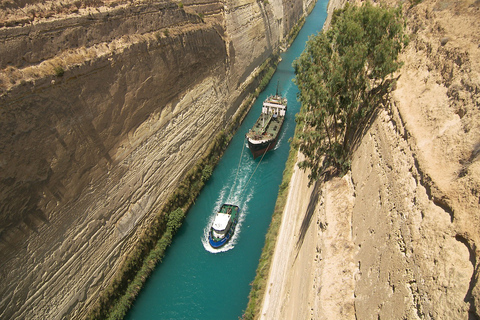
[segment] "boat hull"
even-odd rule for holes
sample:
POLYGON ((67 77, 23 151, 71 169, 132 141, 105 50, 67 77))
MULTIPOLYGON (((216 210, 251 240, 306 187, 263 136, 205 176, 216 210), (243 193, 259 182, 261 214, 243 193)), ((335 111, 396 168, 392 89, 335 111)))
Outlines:
POLYGON ((233 236, 235 231, 236 223, 237 225, 237 220, 235 220, 231 227, 229 231, 226 235, 225 237, 218 241, 215 240, 212 233, 214 231, 210 230, 209 235, 209 243, 211 247, 216 249, 219 248, 223 247, 233 236))
POLYGON ((275 148, 276 145, 282 128, 283 126, 284 120, 282 120, 280 124, 276 135, 274 138, 263 141, 259 144, 258 141, 252 142, 252 141, 247 135, 247 138, 248 146, 255 160, 258 157, 275 148))
POLYGON ((274 96, 270 96, 263 102, 262 111, 259 117, 247 134, 245 135, 248 142, 248 146, 252 154, 254 159, 275 148, 277 141, 285 120, 287 108, 287 98, 278 95, 278 87, 277 92, 274 96))
POLYGON ((277 142, 277 138, 273 139, 272 139, 259 143, 252 143, 250 139, 247 139, 248 142, 248 146, 252 154, 254 159, 275 148, 277 142))

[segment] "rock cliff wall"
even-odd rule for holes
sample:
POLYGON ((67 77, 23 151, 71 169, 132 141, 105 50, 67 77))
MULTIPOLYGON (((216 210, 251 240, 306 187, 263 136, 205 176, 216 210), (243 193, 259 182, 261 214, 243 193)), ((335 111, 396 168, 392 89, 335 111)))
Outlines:
POLYGON ((313 189, 304 187, 306 173, 294 173, 280 233, 260 319, 291 319, 293 315, 304 319, 480 319, 479 251, 480 177, 480 24, 480 6, 478 1, 442 1, 425 0, 403 5, 411 42, 401 56, 404 63, 389 105, 383 106, 365 129, 362 139, 354 151, 351 172, 343 177, 318 182, 313 189), (305 197, 298 197, 298 189, 304 189, 305 197))
POLYGON ((335 289, 321 286, 324 280, 332 279, 332 274, 324 271, 326 266, 343 261, 341 273, 338 269, 336 283, 345 284, 349 289, 348 299, 338 300, 316 301, 316 319, 330 318, 357 319, 474 319, 480 316, 478 278, 480 191, 479 133, 480 55, 480 30, 477 22, 480 17, 480 6, 475 1, 425 1, 405 8, 411 42, 401 57, 404 62, 390 106, 380 112, 366 132, 355 153, 352 164, 351 184, 341 183, 337 180, 327 183, 322 192, 317 225, 319 258, 316 284, 320 297, 335 297, 335 289), (352 194, 351 207, 340 212, 332 199, 342 202, 352 194), (344 233, 334 246, 330 241, 331 235, 344 233), (342 228, 330 230, 332 224, 342 228))
POLYGON ((150 219, 174 189, 184 173, 195 163, 217 132, 222 129, 236 110, 251 80, 251 74, 273 51, 278 49, 291 27, 305 12, 311 1, 135 1, 32 1, 19 2, 1 1, 0 7, 0 135, 0 272, 2 283, 0 290, 0 318, 59 319, 65 317, 82 318, 105 286, 150 219))

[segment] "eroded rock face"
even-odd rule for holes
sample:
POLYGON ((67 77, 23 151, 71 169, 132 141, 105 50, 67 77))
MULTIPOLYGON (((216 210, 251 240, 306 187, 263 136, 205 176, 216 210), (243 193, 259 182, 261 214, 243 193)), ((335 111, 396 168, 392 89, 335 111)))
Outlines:
POLYGON ((52 319, 68 316, 82 317, 114 274, 124 255, 128 253, 138 235, 173 190, 182 176, 207 147, 209 142, 235 112, 256 67, 281 44, 284 36, 310 3, 300 1, 286 2, 277 0, 266 3, 253 1, 197 2, 138 2, 134 5, 121 1, 99 2, 98 7, 74 7, 75 3, 27 1, 25 7, 3 6, 4 27, 0 31, 3 42, 0 49, 0 270, 2 281, 0 292, 0 317, 52 319), (21 12, 35 12, 27 21, 21 12))
POLYGON ((474 268, 471 261, 470 252, 456 232, 449 213, 433 201, 426 182, 423 178, 424 173, 416 160, 416 156, 398 130, 397 122, 385 112, 382 112, 365 137, 354 158, 352 179, 354 182, 356 195, 352 217, 352 231, 356 254, 353 261, 356 265, 355 276, 355 310, 357 319, 369 319, 373 315, 392 319, 401 318, 410 319, 423 318, 468 319, 469 304, 465 300, 474 268))
MULTIPOLYGON (((480 17, 480 8, 475 1, 423 1, 405 10, 411 35, 409 45, 401 57, 405 64, 400 71, 397 86, 393 93, 392 104, 379 112, 354 153, 352 165, 352 187, 338 194, 341 188, 331 190, 337 181, 327 182, 321 197, 335 197, 341 199, 352 192, 355 196, 352 209, 344 222, 344 235, 338 239, 337 244, 348 240, 355 247, 343 246, 327 247, 329 235, 340 230, 330 230, 330 225, 343 215, 328 215, 339 208, 328 207, 328 201, 319 204, 318 239, 321 265, 333 265, 342 257, 346 269, 336 279, 336 283, 347 283, 353 292, 348 299, 329 304, 318 300, 315 310, 317 319, 329 318, 360 319, 470 319, 479 316, 478 259, 480 197, 480 178, 478 150, 480 115, 478 105, 480 90, 480 50, 480 30, 477 22, 480 17), (344 282, 345 275, 352 275, 355 284, 344 282)), ((318 269, 316 286, 330 280, 323 269, 318 269)), ((319 287, 317 299, 329 293, 329 287, 319 287)))
MULTIPOLYGON (((291 319, 295 317, 319 319, 480 319, 479 253, 480 207, 480 23, 480 6, 478 1, 444 1, 424 0, 404 8, 411 41, 401 56, 403 64, 389 104, 380 108, 362 134, 362 138, 353 152, 352 169, 347 175, 317 182, 312 191, 305 188, 306 174, 294 172, 267 285, 260 319, 291 319), (305 196, 297 196, 301 189, 305 196)), ((344 1, 336 1, 329 6, 342 6, 344 1)))

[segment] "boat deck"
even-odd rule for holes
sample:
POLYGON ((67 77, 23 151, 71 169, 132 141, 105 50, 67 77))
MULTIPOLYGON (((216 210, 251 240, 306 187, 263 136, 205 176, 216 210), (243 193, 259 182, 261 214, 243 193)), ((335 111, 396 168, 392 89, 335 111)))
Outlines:
POLYGON ((267 138, 275 137, 278 133, 284 120, 284 116, 278 116, 275 118, 271 115, 262 114, 257 120, 255 124, 251 130, 247 135, 251 138, 257 140, 267 138))
POLYGON ((232 214, 237 213, 238 211, 238 206, 232 205, 225 205, 227 204, 223 205, 222 206, 220 209, 219 213, 228 213, 228 210, 231 209, 232 211, 231 215, 232 214))

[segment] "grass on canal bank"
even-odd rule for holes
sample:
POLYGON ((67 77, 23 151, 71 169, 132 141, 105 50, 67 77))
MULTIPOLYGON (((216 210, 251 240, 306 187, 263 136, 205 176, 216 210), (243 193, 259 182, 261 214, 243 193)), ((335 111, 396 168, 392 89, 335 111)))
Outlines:
MULTIPOLYGON (((282 183, 280 184, 277 199, 269 228, 265 237, 265 243, 260 257, 258 266, 256 271, 256 275, 251 285, 247 307, 242 317, 245 320, 253 320, 260 314, 260 310, 263 298, 265 293, 269 272, 282 219, 283 211, 285 207, 288 195, 288 189, 289 183, 292 177, 297 158, 298 148, 291 147, 288 156, 283 174, 282 183)), ((305 22, 305 17, 302 17, 297 24, 292 29, 289 35, 288 47, 292 44, 305 22)), ((296 139, 297 133, 303 130, 302 124, 297 124, 294 135, 293 140, 296 139)), ((308 14, 310 14, 316 4, 316 0, 308 9, 308 14)), ((292 146, 297 144, 290 143, 292 146)))
POLYGON ((175 234, 182 224, 184 218, 190 207, 194 202, 219 161, 231 140, 258 96, 265 88, 273 75, 280 60, 279 54, 275 53, 261 65, 257 76, 253 83, 256 88, 253 94, 248 94, 240 106, 236 114, 225 129, 219 132, 202 157, 191 170, 187 172, 176 190, 171 194, 166 203, 156 215, 144 233, 140 236, 137 243, 123 262, 108 286, 103 290, 97 302, 89 311, 86 319, 123 319, 132 305, 138 294, 157 264, 161 262, 175 234))
MULTIPOLYGON (((210 177, 215 167, 258 96, 266 87, 273 75, 280 60, 279 52, 276 52, 258 68, 258 74, 248 87, 255 88, 254 92, 246 95, 236 114, 224 130, 219 132, 205 153, 191 170, 186 173, 182 181, 153 219, 146 231, 140 236, 136 244, 121 265, 107 287, 102 292, 96 303, 89 311, 86 319, 123 319, 132 305, 146 281, 159 262, 161 262, 177 231, 180 227, 189 209, 210 177)), ((254 301, 253 308, 260 303, 263 295, 266 280, 259 279, 259 270, 263 272, 263 279, 266 279, 269 268, 283 209, 288 191, 288 186, 296 160, 296 153, 291 150, 287 163, 274 212, 255 280, 249 297, 250 301, 246 313, 250 310, 252 301, 254 301), (260 297, 260 301, 251 297, 260 297)), ((287 48, 292 43, 305 21, 304 17, 292 29, 287 38, 287 48)))
MULTIPOLYGON (((269 228, 265 237, 265 243, 261 254, 256 272, 256 276, 251 284, 251 290, 249 294, 249 301, 246 309, 243 315, 242 319, 247 320, 254 320, 258 314, 259 315, 262 302, 265 292, 269 273, 273 257, 278 234, 282 219, 283 211, 285 207, 288 195, 289 188, 289 183, 292 177, 297 158, 298 149, 291 147, 288 156, 283 174, 282 182, 280 185, 277 199, 269 228)), ((294 140, 298 130, 304 130, 298 125, 297 125, 295 131, 294 140)))

